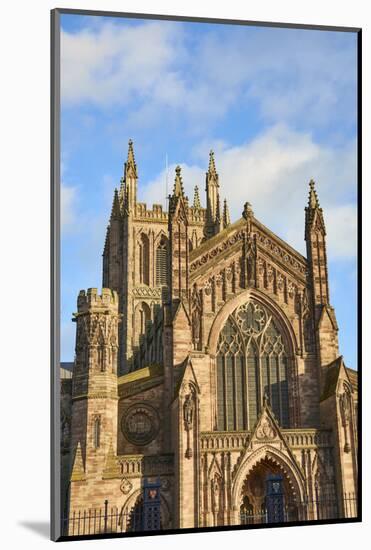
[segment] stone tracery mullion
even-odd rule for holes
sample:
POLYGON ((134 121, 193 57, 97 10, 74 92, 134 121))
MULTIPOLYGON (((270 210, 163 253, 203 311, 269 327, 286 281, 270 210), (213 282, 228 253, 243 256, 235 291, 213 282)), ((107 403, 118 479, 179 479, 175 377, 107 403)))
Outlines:
MULTIPOLYGON (((218 425, 223 424, 223 430, 253 429, 258 414, 261 409, 264 399, 264 394, 267 393, 272 409, 281 425, 287 427, 289 423, 288 406, 288 388, 289 378, 286 340, 274 318, 265 307, 252 301, 250 301, 235 309, 229 316, 220 334, 218 343, 219 381, 223 386, 223 397, 221 405, 224 409, 223 422, 220 413, 218 425), (223 378, 221 383, 221 371, 223 378)), ((221 397, 221 389, 217 395, 217 399, 221 397)))

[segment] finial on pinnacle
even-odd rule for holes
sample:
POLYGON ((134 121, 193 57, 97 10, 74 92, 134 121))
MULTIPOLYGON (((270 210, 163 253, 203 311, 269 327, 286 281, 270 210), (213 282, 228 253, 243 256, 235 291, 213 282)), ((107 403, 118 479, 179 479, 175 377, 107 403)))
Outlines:
POLYGON ((252 205, 248 202, 247 201, 244 205, 244 209, 242 214, 245 219, 254 215, 252 208, 252 205))
POLYGON ((117 188, 115 188, 113 202, 111 212, 111 220, 115 220, 120 219, 121 215, 119 196, 119 194, 117 188))
POLYGON ((130 138, 128 142, 128 160, 134 160, 134 153, 133 144, 133 140, 130 138))
POLYGON ((225 228, 229 226, 230 224, 230 216, 227 201, 226 197, 224 200, 223 215, 223 228, 225 228))
POLYGON ((215 160, 214 155, 214 151, 212 150, 210 150, 209 157, 209 173, 217 174, 216 173, 215 160))
POLYGON ((183 187, 181 173, 181 168, 178 164, 175 169, 176 175, 174 184, 174 188, 173 195, 176 196, 184 196, 184 192, 183 187))
POLYGON ((318 197, 315 188, 315 182, 312 178, 309 183, 310 190, 309 191, 309 207, 313 208, 317 208, 320 206, 319 203, 318 197))
POLYGON ((125 162, 124 175, 124 180, 128 177, 132 177, 137 178, 137 171, 134 153, 133 143, 133 139, 129 139, 128 144, 128 148, 127 161, 125 162))
POLYGON ((201 204, 199 194, 199 190, 197 184, 194 189, 194 196, 193 207, 199 209, 201 208, 201 204))

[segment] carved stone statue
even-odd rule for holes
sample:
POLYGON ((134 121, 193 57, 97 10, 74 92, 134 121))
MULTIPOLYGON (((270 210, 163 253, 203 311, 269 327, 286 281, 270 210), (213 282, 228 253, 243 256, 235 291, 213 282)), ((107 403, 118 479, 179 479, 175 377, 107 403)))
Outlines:
POLYGON ((344 451, 345 453, 349 453, 351 449, 348 437, 348 430, 350 419, 350 397, 346 391, 345 391, 339 395, 339 402, 343 428, 344 432, 344 440, 345 438, 344 451))
POLYGON ((184 416, 185 426, 187 430, 193 429, 192 428, 193 420, 194 408, 194 404, 193 399, 191 394, 187 394, 185 398, 184 407, 184 416))
POLYGON ((187 448, 185 454, 186 458, 192 458, 193 454, 191 446, 191 438, 190 433, 192 429, 193 425, 194 413, 194 409, 195 405, 192 393, 188 393, 185 397, 183 408, 183 414, 186 432, 187 432, 187 448))
POLYGON ((200 312, 197 308, 193 311, 192 318, 192 334, 193 338, 194 346, 195 349, 199 349, 200 335, 200 312))
POLYGON ((339 400, 341 411, 343 423, 344 426, 348 425, 350 417, 350 413, 349 400, 348 394, 345 392, 340 395, 339 400))

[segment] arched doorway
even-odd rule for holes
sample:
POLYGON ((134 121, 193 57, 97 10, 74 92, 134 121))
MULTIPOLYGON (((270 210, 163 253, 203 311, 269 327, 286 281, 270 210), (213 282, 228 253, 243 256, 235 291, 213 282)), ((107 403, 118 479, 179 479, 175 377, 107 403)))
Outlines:
MULTIPOLYGON (((152 530, 147 526, 145 529, 143 524, 144 518, 144 494, 143 487, 133 492, 122 508, 120 514, 119 525, 121 532, 139 532, 145 530, 152 530)), ((160 495, 160 529, 168 529, 172 527, 172 516, 171 516, 169 503, 162 493, 160 495)))
POLYGON ((283 496, 283 521, 287 522, 299 520, 299 502, 292 483, 286 471, 280 464, 269 457, 264 457, 255 464, 250 470, 244 479, 239 497, 239 507, 240 523, 244 525, 267 523, 269 520, 268 508, 270 495, 267 492, 267 480, 273 476, 277 479, 281 480, 283 496))

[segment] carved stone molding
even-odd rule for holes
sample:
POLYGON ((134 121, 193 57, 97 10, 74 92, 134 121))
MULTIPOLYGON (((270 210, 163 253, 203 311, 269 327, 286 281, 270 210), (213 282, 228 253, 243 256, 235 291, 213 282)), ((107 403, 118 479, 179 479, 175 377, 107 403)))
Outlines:
POLYGON ((162 292, 161 288, 155 288, 144 286, 146 287, 135 287, 133 290, 133 296, 136 298, 144 298, 161 299, 161 292, 162 292))
POLYGON ((120 485, 120 489, 122 493, 126 495, 129 494, 133 487, 132 483, 126 478, 123 478, 120 485))
POLYGON ((297 259, 291 254, 272 239, 260 232, 256 230, 256 236, 258 245, 267 250, 271 255, 290 267, 295 271, 302 276, 306 275, 307 268, 304 262, 305 261, 301 262, 297 259))

